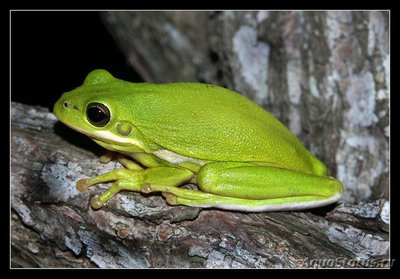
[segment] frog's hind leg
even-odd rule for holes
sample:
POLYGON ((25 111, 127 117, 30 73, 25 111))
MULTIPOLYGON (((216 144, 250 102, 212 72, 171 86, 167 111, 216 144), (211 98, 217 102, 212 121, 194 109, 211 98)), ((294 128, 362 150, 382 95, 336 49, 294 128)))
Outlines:
POLYGON ((231 162, 215 162, 202 167, 197 175, 197 183, 201 191, 183 189, 175 187, 167 187, 160 185, 147 185, 147 189, 141 188, 142 191, 162 191, 170 204, 181 204, 199 207, 212 207, 233 210, 256 212, 260 211, 293 210, 323 206, 335 202, 340 198, 343 186, 339 181, 331 177, 314 175, 281 168, 270 164, 258 165, 253 163, 231 162))
MULTIPOLYGON (((326 199, 322 201, 315 201, 312 197, 308 200, 303 197, 280 199, 271 199, 253 200, 219 196, 211 194, 207 194, 207 197, 194 199, 186 198, 169 193, 164 192, 163 195, 166 199, 167 203, 171 205, 183 205, 195 207, 210 208, 216 208, 230 210, 249 212, 283 211, 284 210, 299 210, 327 205, 337 201, 337 197, 333 197, 330 199, 326 199)), ((200 192, 193 190, 187 190, 189 191, 200 192)))

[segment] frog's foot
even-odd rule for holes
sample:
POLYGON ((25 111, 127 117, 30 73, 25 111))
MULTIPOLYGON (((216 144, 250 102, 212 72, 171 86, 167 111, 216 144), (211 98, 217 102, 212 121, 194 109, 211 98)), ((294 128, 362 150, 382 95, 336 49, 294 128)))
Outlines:
POLYGON ((175 204, 173 196, 193 200, 201 200, 205 199, 206 200, 216 195, 211 194, 196 190, 185 189, 174 186, 166 186, 164 185, 150 184, 147 183, 142 185, 141 184, 140 191, 144 193, 157 192, 162 192, 162 195, 167 198, 167 202, 171 201, 170 205, 171 204, 175 204))
POLYGON ((94 209, 99 209, 111 198, 116 195, 119 191, 124 190, 132 190, 132 185, 127 186, 125 181, 115 181, 109 189, 105 191, 99 196, 95 196, 91 198, 90 203, 91 207, 94 209))
POLYGON ((103 192, 100 196, 96 196, 91 199, 91 206, 95 209, 100 208, 108 200, 117 194, 120 190, 137 191, 148 193, 154 191, 151 187, 152 183, 166 183, 171 186, 164 186, 166 189, 177 188, 173 186, 179 185, 193 178, 193 173, 187 170, 168 167, 156 167, 154 168, 149 168, 142 171, 126 169, 119 169, 91 178, 82 179, 77 182, 76 186, 79 191, 84 191, 96 184, 106 182, 114 182, 110 188, 103 192))
POLYGON ((210 208, 209 207, 228 209, 235 209, 233 205, 242 203, 246 200, 237 198, 224 197, 212 194, 205 193, 195 190, 185 190, 190 191, 196 192, 188 194, 187 192, 183 193, 175 191, 175 194, 164 192, 162 194, 165 198, 167 203, 170 205, 184 205, 194 207, 210 208))
POLYGON ((166 202, 170 205, 183 205, 195 207, 219 207, 218 205, 221 201, 226 203, 233 202, 239 203, 243 199, 238 199, 220 196, 196 190, 185 189, 177 187, 160 185, 147 184, 141 186, 141 191, 147 193, 157 191, 161 191, 163 196, 166 198, 166 202))
POLYGON ((98 209, 108 200, 112 197, 116 195, 120 190, 140 191, 140 185, 143 180, 143 176, 142 172, 135 171, 123 169, 116 169, 116 170, 91 178, 80 179, 76 184, 76 188, 80 191, 86 191, 90 187, 96 184, 106 182, 110 182, 115 181, 109 189, 104 192, 99 196, 97 196, 91 199, 91 204, 94 209, 98 209))

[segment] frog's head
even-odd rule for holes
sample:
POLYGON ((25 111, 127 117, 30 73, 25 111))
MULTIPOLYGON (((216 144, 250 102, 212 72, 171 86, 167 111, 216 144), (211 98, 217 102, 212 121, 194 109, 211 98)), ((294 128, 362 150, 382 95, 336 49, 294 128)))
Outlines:
POLYGON ((116 95, 120 91, 124 89, 125 82, 114 77, 107 70, 98 69, 89 73, 82 85, 71 91, 64 93, 54 106, 53 112, 59 120, 71 128, 80 132, 90 137, 100 144, 103 143, 109 145, 117 146, 127 144, 131 144, 133 139, 129 137, 132 131, 132 124, 126 121, 122 120, 118 97, 116 95))

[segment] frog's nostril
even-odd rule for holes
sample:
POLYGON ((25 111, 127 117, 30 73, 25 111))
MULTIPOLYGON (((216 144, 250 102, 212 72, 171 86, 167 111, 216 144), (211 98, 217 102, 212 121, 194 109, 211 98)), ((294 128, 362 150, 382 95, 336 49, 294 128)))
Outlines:
POLYGON ((63 101, 63 106, 64 108, 68 108, 72 109, 79 110, 79 107, 66 101, 64 103, 63 101))

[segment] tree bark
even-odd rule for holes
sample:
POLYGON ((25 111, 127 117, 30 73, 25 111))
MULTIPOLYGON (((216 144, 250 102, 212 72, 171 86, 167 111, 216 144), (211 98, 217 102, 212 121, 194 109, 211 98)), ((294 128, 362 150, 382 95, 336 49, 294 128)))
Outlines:
POLYGON ((113 162, 101 164, 96 156, 102 153, 96 144, 57 122, 53 114, 42 108, 12 103, 11 110, 11 242, 12 246, 11 267, 90 267, 113 268, 153 268, 157 267, 176 268, 259 268, 346 267, 390 267, 389 252, 388 225, 389 221, 388 202, 382 199, 367 203, 334 205, 323 208, 296 212, 244 213, 212 209, 202 210, 192 207, 168 205, 160 194, 147 195, 131 192, 121 192, 98 211, 92 210, 89 205, 90 197, 101 192, 106 185, 95 187, 84 193, 77 192, 75 182, 81 178, 94 176, 123 166, 113 162))
POLYGON ((79 194, 74 185, 78 179, 97 175, 123 166, 113 162, 102 164, 96 158, 104 151, 84 136, 56 123, 55 116, 42 108, 11 103, 11 267, 59 267, 144 268, 150 267, 253 268, 350 267, 387 267, 391 265, 389 259, 388 142, 389 138, 388 87, 389 81, 388 12, 370 11, 306 12, 230 11, 226 12, 103 12, 102 17, 131 64, 147 82, 201 81, 221 85, 246 95, 271 112, 292 130, 318 158, 328 165, 330 174, 340 179, 346 187, 341 203, 317 209, 294 212, 247 213, 167 205, 161 194, 121 193, 96 212, 89 207, 89 198, 109 185, 104 184, 79 194))

